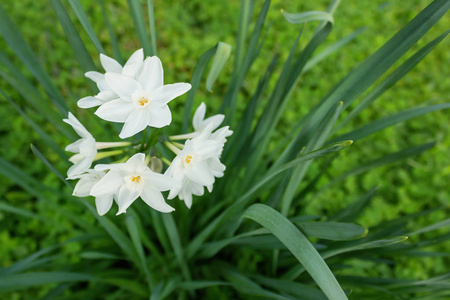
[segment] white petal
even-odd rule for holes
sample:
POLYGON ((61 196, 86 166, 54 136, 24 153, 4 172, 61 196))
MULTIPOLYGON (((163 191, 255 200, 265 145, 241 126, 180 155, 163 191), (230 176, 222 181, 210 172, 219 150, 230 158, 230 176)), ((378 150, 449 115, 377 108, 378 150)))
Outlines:
POLYGON ((151 188, 145 188, 142 192, 141 197, 145 203, 154 209, 158 211, 166 213, 174 211, 174 208, 173 208, 166 203, 160 191, 157 191, 151 188))
POLYGON ((211 130, 214 130, 220 126, 220 125, 223 121, 225 117, 223 114, 219 114, 214 116, 213 116, 204 120, 205 125, 206 124, 211 123, 213 124, 213 129, 211 130))
POLYGON ((161 191, 165 191, 173 189, 181 185, 177 182, 177 181, 166 175, 161 174, 150 171, 143 173, 145 177, 145 182, 152 186, 155 190, 161 191))
POLYGON ((193 126, 195 131, 200 131, 201 129, 201 125, 203 121, 206 111, 206 105, 202 102, 198 108, 196 110, 194 114, 193 121, 193 126))
POLYGON ((83 108, 83 109, 95 107, 100 105, 104 103, 103 102, 95 97, 91 96, 90 96, 80 99, 77 103, 78 107, 83 108))
POLYGON ((94 71, 90 71, 85 73, 85 77, 86 77, 97 83, 98 82, 104 80, 104 74, 99 73, 99 72, 94 71))
POLYGON ((125 164, 125 169, 130 172, 136 172, 140 173, 149 170, 145 163, 145 154, 141 153, 136 153, 130 158, 129 158, 125 164))
POLYGON ((161 62, 159 58, 155 56, 153 56, 145 59, 142 70, 138 78, 138 80, 142 85, 144 89, 148 91, 152 91, 159 87, 163 86, 163 70, 161 62))
POLYGON ((80 139, 72 143, 67 146, 66 145, 65 151, 71 152, 74 153, 79 153, 80 151, 80 146, 84 139, 80 139))
POLYGON ((70 167, 67 172, 67 180, 68 178, 70 180, 75 178, 73 177, 81 174, 87 171, 90 167, 92 163, 93 159, 94 158, 85 157, 80 161, 70 167))
POLYGON ((121 99, 116 99, 118 100, 113 100, 103 104, 96 110, 95 114, 104 120, 114 122, 118 122, 122 123, 126 121, 128 117, 135 109, 133 103, 127 102, 121 99))
POLYGON ((99 177, 95 175, 88 174, 84 174, 77 183, 74 189, 73 194, 74 196, 81 197, 86 197, 90 195, 90 192, 92 188, 98 181, 99 177))
POLYGON ((90 193, 90 195, 96 197, 100 197, 115 194, 117 193, 120 187, 123 183, 123 176, 121 176, 120 172, 119 172, 115 170, 111 170, 97 183, 94 185, 90 193))
POLYGON ((107 91, 102 91, 98 94, 95 97, 104 102, 110 101, 116 99, 120 98, 119 97, 114 91, 110 90, 105 90, 107 91))
POLYGON ((70 125, 71 125, 78 135, 84 138, 91 137, 93 136, 86 130, 86 129, 76 118, 70 111, 68 114, 68 119, 63 119, 64 122, 70 125))
POLYGON ((143 130, 148 126, 149 120, 149 114, 148 110, 144 108, 145 109, 137 109, 131 112, 126 120, 121 132, 119 135, 120 138, 123 139, 130 137, 138 133, 143 130))
POLYGON ((188 178, 192 181, 203 185, 209 185, 214 183, 214 177, 208 167, 206 163, 202 161, 198 162, 197 162, 188 168, 187 174, 188 178))
POLYGON ((127 66, 135 64, 141 64, 143 61, 144 55, 142 47, 141 49, 136 50, 130 57, 125 64, 125 66, 127 66))
POLYGON ((100 197, 96 197, 95 200, 97 211, 100 216, 102 216, 107 213, 110 209, 112 205, 113 201, 113 195, 107 195, 109 196, 100 197))
POLYGON ((95 171, 116 170, 119 170, 124 169, 125 165, 125 163, 115 163, 113 164, 99 164, 94 167, 95 171))
POLYGON ((129 77, 120 74, 114 73, 106 73, 105 76, 106 81, 112 90, 121 98, 126 101, 132 102, 131 95, 137 90, 142 90, 141 84, 137 81, 129 77))
POLYGON ((139 197, 140 193, 140 191, 136 190, 137 191, 132 191, 127 188, 125 184, 120 188, 117 198, 118 196, 117 201, 119 208, 117 215, 124 213, 129 206, 139 197))
POLYGON ((166 105, 162 107, 153 106, 151 103, 148 109, 149 113, 149 119, 148 126, 154 127, 157 128, 161 128, 170 124, 172 120, 171 112, 168 106, 166 105))
POLYGON ((122 69, 122 66, 115 60, 101 53, 100 56, 100 60, 103 67, 106 72, 121 73, 122 69))
POLYGON ((184 201, 186 206, 190 209, 192 205, 192 194, 185 191, 180 195, 179 194, 179 198, 183 200, 184 201))
POLYGON ((161 106, 165 104, 166 104, 173 99, 185 93, 191 89, 191 85, 188 83, 174 83, 176 84, 172 84, 164 85, 156 89, 152 92, 152 100, 159 103, 157 104, 161 106))

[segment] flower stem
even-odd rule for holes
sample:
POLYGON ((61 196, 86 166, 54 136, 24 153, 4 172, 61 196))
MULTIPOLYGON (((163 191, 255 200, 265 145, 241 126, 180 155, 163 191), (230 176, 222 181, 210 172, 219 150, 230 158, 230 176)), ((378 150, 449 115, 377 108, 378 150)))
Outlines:
POLYGON ((99 160, 104 158, 121 154, 125 151, 121 150, 114 150, 112 151, 100 152, 95 155, 94 161, 99 160))

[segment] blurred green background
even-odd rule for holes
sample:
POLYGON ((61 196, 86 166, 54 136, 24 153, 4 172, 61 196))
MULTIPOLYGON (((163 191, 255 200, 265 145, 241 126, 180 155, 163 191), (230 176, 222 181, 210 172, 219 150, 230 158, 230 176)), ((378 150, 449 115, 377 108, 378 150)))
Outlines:
MULTIPOLYGON (((390 128, 359 141, 333 162, 327 178, 333 178, 352 168, 386 154, 411 146, 435 140, 437 145, 420 156, 408 159, 400 164, 386 166, 362 175, 352 177, 313 199, 307 199, 304 213, 329 215, 355 200, 374 186, 380 186, 370 207, 359 221, 363 226, 371 226, 407 213, 417 212, 440 205, 447 207, 422 219, 423 224, 430 224, 445 218, 450 202, 448 183, 450 178, 450 158, 448 154, 450 143, 449 111, 438 111, 390 128)), ((289 102, 285 115, 278 128, 278 136, 283 137, 295 122, 317 103, 352 69, 380 47, 428 4, 429 0, 388 1, 377 0, 343 1, 335 14, 335 26, 327 42, 319 50, 364 26, 365 31, 349 44, 303 75, 289 102)), ((166 82, 188 82, 201 54, 221 40, 234 46, 238 23, 239 1, 192 0, 188 1, 170 1, 154 0, 155 8, 158 54, 163 63, 166 82)), ((19 1, 3 1, 2 5, 18 27, 64 96, 72 112, 101 140, 103 128, 91 111, 76 108, 77 100, 92 93, 60 26, 50 3, 44 0, 23 0, 19 1)), ((31 211, 50 221, 44 223, 37 219, 20 217, 0 210, 0 266, 4 267, 40 248, 76 235, 77 225, 70 216, 75 214, 84 218, 86 222, 95 223, 93 217, 76 203, 77 199, 62 199, 50 194, 45 201, 38 201, 6 177, 0 175, 0 200, 31 211), (51 207, 60 206, 57 214, 51 207)), ((450 88, 448 39, 443 42, 414 69, 351 123, 339 132, 343 133, 369 122, 409 108, 448 101, 450 88)), ((0 156, 20 167, 47 185, 61 189, 65 188, 30 151, 30 144, 45 145, 4 97, 0 97, 0 156)), ((301 26, 287 23, 281 13, 281 9, 290 12, 325 9, 329 1, 281 1, 273 0, 267 20, 273 23, 261 55, 254 64, 238 98, 241 103, 247 102, 260 76, 276 51, 285 59, 301 26)), ((425 278, 448 270, 449 258, 443 257, 406 259, 382 270, 371 263, 360 264, 360 273, 386 277, 425 278)), ((124 59, 140 47, 126 1, 105 1, 108 15, 117 35, 124 59)), ((197 105, 204 101, 210 114, 221 104, 232 68, 232 56, 210 94, 203 83, 195 100, 197 105)), ((113 56, 109 36, 100 5, 94 1, 80 1, 108 55, 113 56)), ((31 110, 14 90, 4 81, 0 81, 0 87, 11 97, 23 104, 22 108, 48 131, 62 147, 70 142, 64 139, 49 124, 42 124, 42 118, 31 110)), ((409 52, 412 53, 446 30, 450 21, 448 14, 409 52)), ((64 3, 67 10, 100 71, 98 54, 68 4, 64 3)), ((175 123, 181 124, 184 96, 170 103, 175 123)), ((0 47, 27 76, 32 77, 4 41, 0 39, 0 47)), ((62 173, 66 172, 67 165, 49 150, 44 152, 62 173)), ((79 248, 75 242, 63 249, 69 260, 76 261, 79 248)), ((304 46, 314 30, 314 24, 307 24, 300 45, 304 46)), ((436 249, 449 253, 449 246, 441 245, 436 249)), ((255 1, 255 15, 262 2, 255 1)), ((319 163, 310 173, 318 170, 319 163)))

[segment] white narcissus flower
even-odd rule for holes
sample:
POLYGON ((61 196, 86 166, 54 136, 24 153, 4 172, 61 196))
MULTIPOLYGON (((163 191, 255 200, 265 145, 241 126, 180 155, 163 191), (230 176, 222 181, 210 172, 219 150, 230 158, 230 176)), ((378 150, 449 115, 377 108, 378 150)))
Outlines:
MULTIPOLYGON (((218 114, 213 116, 206 119, 205 118, 206 109, 206 105, 202 102, 199 107, 195 111, 192 124, 194 128, 194 132, 170 137, 172 140, 189 139, 195 138, 211 124, 212 128, 211 131, 212 131, 219 127, 223 121, 225 116, 222 114, 218 114)), ((229 131, 232 132, 228 135, 231 135, 233 131, 229 131)))
POLYGON ((147 204, 154 209, 166 213, 173 211, 174 209, 166 203, 160 191, 166 191, 176 188, 180 185, 174 180, 168 176, 151 171, 145 162, 145 155, 142 153, 137 153, 130 158, 128 162, 108 165, 104 164, 95 166, 95 171, 102 171, 109 170, 109 172, 94 185, 90 191, 90 195, 96 197, 105 197, 114 195, 119 207, 118 214, 124 213, 129 206, 139 197, 147 204))
POLYGON ((96 144, 95 140, 93 137, 86 129, 76 118, 73 114, 69 112, 68 119, 63 119, 63 121, 72 126, 75 131, 82 138, 67 146, 65 150, 69 152, 76 153, 76 155, 73 155, 69 160, 74 163, 67 172, 67 179, 75 179, 77 175, 79 175, 87 171, 90 167, 97 153, 96 144))
POLYGON ((209 124, 201 134, 192 140, 187 140, 183 148, 174 159, 165 173, 173 178, 181 184, 179 187, 170 190, 168 199, 172 199, 178 195, 181 200, 184 200, 186 206, 190 208, 192 204, 192 195, 203 196, 203 187, 206 186, 210 192, 216 177, 222 177, 225 166, 219 161, 219 156, 223 148, 223 144, 217 141, 209 139, 213 125, 209 124))
MULTIPOLYGON (((100 56, 100 60, 105 72, 115 73, 134 78, 138 77, 142 65, 144 56, 143 49, 139 49, 132 54, 123 67, 115 60, 101 53, 100 56)), ((96 83, 100 93, 95 96, 90 96, 80 99, 77 104, 81 108, 89 108, 98 106, 115 99, 118 99, 119 97, 106 82, 104 74, 94 71, 89 71, 84 75, 96 83)))
MULTIPOLYGON (((85 197, 89 196, 93 186, 98 182, 104 177, 106 173, 102 171, 97 171, 90 169, 85 173, 80 175, 74 176, 74 179, 79 177, 79 180, 75 186, 73 193, 74 196, 79 197, 85 197)), ((111 207, 113 202, 113 194, 94 198, 98 214, 101 216, 107 213, 111 207)))
POLYGON ((169 125, 171 122, 171 113, 167 103, 173 99, 187 92, 192 86, 187 83, 179 83, 163 85, 163 69, 160 61, 158 57, 154 56, 145 59, 140 72, 136 79, 116 73, 107 72, 105 75, 106 82, 111 88, 120 98, 103 104, 98 108, 95 114, 106 121, 125 123, 119 136, 122 139, 130 137, 143 130, 148 126, 159 128, 169 125))

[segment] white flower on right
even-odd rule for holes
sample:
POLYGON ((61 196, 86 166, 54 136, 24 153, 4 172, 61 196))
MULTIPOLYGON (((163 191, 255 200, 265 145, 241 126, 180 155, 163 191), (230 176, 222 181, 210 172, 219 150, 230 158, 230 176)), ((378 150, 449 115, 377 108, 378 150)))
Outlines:
MULTIPOLYGON (((144 56, 143 49, 139 49, 132 54, 123 67, 115 60, 101 53, 100 56, 100 61, 105 71, 111 73, 115 73, 130 77, 135 79, 139 74, 143 61, 144 56)), ((119 97, 106 82, 104 74, 94 71, 89 71, 84 75, 96 83, 100 93, 95 96, 90 96, 80 99, 77 104, 81 108, 89 108, 98 106, 115 99, 118 99, 119 97)))
POLYGON ((145 129, 148 126, 159 128, 169 125, 172 119, 170 110, 167 103, 190 90, 191 85, 187 83, 163 84, 163 70, 161 62, 158 57, 155 56, 146 58, 142 66, 142 69, 136 79, 121 74, 108 72, 105 75, 106 82, 120 98, 105 103, 100 106, 94 114, 107 121, 125 123, 119 136, 122 139, 130 137, 145 129))
POLYGON ((192 195, 202 196, 205 185, 211 193, 216 177, 222 177, 224 173, 225 167, 219 160, 219 156, 223 148, 223 144, 217 141, 209 139, 213 125, 209 124, 201 134, 192 140, 187 140, 183 148, 174 159, 165 173, 173 178, 181 184, 180 186, 170 190, 168 199, 172 199, 177 196, 184 201, 187 207, 190 208, 192 204, 192 195))
POLYGON ((87 171, 90 167, 97 153, 96 144, 95 140, 93 137, 86 129, 76 118, 73 114, 69 112, 68 115, 68 119, 63 119, 64 122, 72 126, 75 131, 82 138, 67 146, 65 149, 67 152, 77 153, 69 159, 74 165, 69 168, 67 172, 68 179, 74 179, 78 177, 74 177, 81 174, 87 171))
POLYGON ((138 153, 129 158, 126 163, 96 165, 95 170, 100 171, 110 170, 109 172, 98 181, 91 189, 90 195, 97 198, 102 197, 114 197, 119 207, 118 214, 124 213, 129 206, 139 197, 148 205, 154 209, 166 213, 173 211, 174 209, 166 203, 160 191, 166 191, 176 188, 180 185, 174 180, 168 176, 151 171, 145 162, 145 155, 142 153, 138 153))

